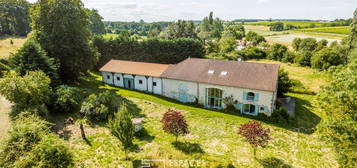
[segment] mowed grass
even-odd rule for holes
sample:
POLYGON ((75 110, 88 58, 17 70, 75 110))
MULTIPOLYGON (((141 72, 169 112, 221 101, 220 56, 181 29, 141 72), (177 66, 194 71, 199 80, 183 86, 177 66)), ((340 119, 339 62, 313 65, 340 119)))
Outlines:
MULTIPOLYGON (((329 146, 319 139, 317 133, 313 133, 313 129, 318 125, 322 117, 315 111, 311 101, 315 95, 311 91, 318 91, 318 87, 326 82, 324 73, 319 74, 310 69, 292 66, 287 64, 281 65, 290 72, 291 78, 301 81, 304 86, 300 86, 287 95, 297 98, 297 119, 287 125, 280 125, 263 123, 264 127, 270 128, 272 140, 266 148, 258 150, 257 159, 254 159, 250 145, 237 135, 239 125, 255 119, 253 117, 243 116, 236 113, 228 113, 220 111, 214 111, 184 104, 160 96, 148 94, 136 91, 118 88, 103 84, 99 74, 91 74, 84 78, 78 85, 84 89, 84 94, 96 93, 105 90, 110 90, 128 99, 130 111, 136 116, 144 117, 144 130, 135 139, 133 148, 130 154, 131 161, 123 161, 124 155, 119 141, 111 135, 105 123, 85 127, 90 144, 83 141, 80 137, 78 124, 65 127, 63 131, 68 133, 66 140, 75 154, 76 167, 119 167, 140 167, 143 160, 165 160, 166 164, 160 161, 154 162, 157 167, 169 166, 169 160, 196 160, 203 161, 206 167, 226 167, 232 165, 236 167, 327 167, 338 167, 334 153, 329 146), (179 143, 174 143, 174 137, 162 131, 162 125, 160 121, 163 113, 169 108, 181 111, 185 116, 189 124, 190 134, 179 138, 179 143)), ((264 60, 259 62, 279 63, 264 60)), ((56 121, 64 121, 60 116, 56 121)))
MULTIPOLYGON (((323 22, 313 21, 271 21, 273 22, 267 21, 260 21, 258 22, 245 22, 246 25, 255 25, 268 26, 273 23, 277 22, 281 22, 285 24, 285 25, 289 24, 297 27, 308 27, 313 24, 318 27, 326 27, 326 25, 333 23, 331 22, 327 23, 323 22)), ((336 21, 335 23, 337 23, 336 21)))
POLYGON ((16 52, 16 50, 20 48, 25 43, 26 39, 25 37, 0 37, 0 59, 2 58, 6 58, 12 53, 16 52), (13 42, 13 44, 11 44, 11 39, 13 42))
POLYGON ((298 31, 305 32, 309 32, 326 33, 330 33, 341 34, 348 35, 350 31, 350 27, 348 26, 339 26, 337 27, 321 27, 315 28, 299 29, 295 30, 298 31))

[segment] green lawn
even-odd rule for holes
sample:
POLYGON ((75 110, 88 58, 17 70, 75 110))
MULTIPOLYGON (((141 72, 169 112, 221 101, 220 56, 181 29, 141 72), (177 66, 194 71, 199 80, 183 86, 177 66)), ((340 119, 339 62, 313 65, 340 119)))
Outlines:
MULTIPOLYGON (((252 148, 236 133, 240 124, 247 122, 255 118, 233 113, 228 113, 204 109, 197 107, 183 104, 163 97, 130 90, 122 89, 102 84, 100 75, 91 74, 84 78, 78 85, 84 89, 84 94, 96 93, 102 90, 110 90, 128 99, 131 112, 137 116, 145 116, 144 125, 145 130, 135 139, 134 146, 130 155, 131 161, 123 161, 124 153, 120 148, 120 143, 115 137, 111 136, 105 124, 87 125, 85 129, 89 140, 89 145, 80 138, 79 128, 78 124, 65 127, 59 123, 67 116, 53 116, 53 120, 57 122, 58 128, 65 136, 67 142, 75 153, 76 167, 116 167, 120 165, 124 167, 137 167, 141 165, 141 160, 149 159, 156 160, 203 160, 207 167, 226 167, 230 165, 238 167, 338 167, 334 153, 331 148, 318 138, 317 133, 312 133, 314 129, 321 119, 321 115, 315 111, 312 101, 314 97, 313 92, 319 91, 317 86, 324 83, 325 75, 306 68, 296 67, 291 65, 283 64, 281 65, 291 72, 290 74, 293 79, 303 79, 300 85, 287 95, 297 98, 297 117, 292 123, 285 125, 263 123, 264 127, 271 128, 272 142, 264 149, 259 149, 257 159, 253 158, 252 148), (189 124, 190 134, 179 138, 179 143, 174 144, 174 137, 163 132, 161 128, 162 125, 160 121, 163 113, 170 108, 176 109, 184 113, 189 124)), ((156 162, 157 166, 162 167, 162 163, 156 162)), ((265 60, 259 62, 270 62, 265 60)), ((80 118, 74 115, 75 119, 80 118)))

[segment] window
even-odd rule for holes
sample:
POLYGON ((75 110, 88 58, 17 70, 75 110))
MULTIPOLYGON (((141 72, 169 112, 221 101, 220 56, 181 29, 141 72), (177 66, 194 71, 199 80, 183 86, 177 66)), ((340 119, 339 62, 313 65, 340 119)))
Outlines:
POLYGON ((117 77, 117 80, 120 81, 120 77, 117 77))
POLYGON ((107 75, 107 78, 110 79, 111 78, 110 75, 107 75))
POLYGON ((252 92, 248 92, 247 96, 247 100, 254 100, 255 94, 252 92))
POLYGON ((223 91, 219 89, 215 88, 207 88, 206 91, 206 106, 210 108, 222 108, 222 104, 223 98, 222 100, 223 95, 223 91))
POLYGON ((142 84, 144 82, 141 80, 139 80, 139 84, 142 84))
POLYGON ((256 109, 255 105, 248 104, 244 104, 243 111, 245 113, 251 114, 255 114, 255 107, 256 109))
POLYGON ((157 86, 157 83, 155 82, 153 82, 153 86, 157 86))

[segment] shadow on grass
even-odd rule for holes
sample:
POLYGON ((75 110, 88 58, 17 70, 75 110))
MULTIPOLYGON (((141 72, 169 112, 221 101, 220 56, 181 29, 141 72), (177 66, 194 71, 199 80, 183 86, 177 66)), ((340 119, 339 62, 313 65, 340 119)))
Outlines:
POLYGON ((268 158, 262 159, 258 159, 258 162, 265 168, 291 168, 292 166, 288 164, 287 164, 282 160, 274 157, 270 157, 268 158))
POLYGON ((201 146, 197 143, 181 142, 173 142, 172 145, 177 149, 185 153, 186 154, 200 153, 204 153, 203 148, 202 150, 201 146))
MULTIPOLYGON (((205 109, 213 112, 217 112, 235 116, 239 116, 250 119, 254 120, 258 120, 268 124, 272 125, 292 131, 297 132, 305 133, 306 134, 310 134, 314 132, 316 125, 320 123, 321 119, 320 117, 313 113, 307 108, 312 106, 309 101, 301 99, 294 96, 290 96, 296 98, 296 118, 292 119, 287 123, 280 123, 272 121, 262 118, 254 116, 239 113, 239 111, 232 111, 212 109, 205 109)), ((115 92, 122 90, 127 90, 133 92, 133 97, 138 97, 134 94, 140 93, 148 95, 141 98, 150 101, 152 97, 156 98, 161 99, 169 103, 173 103, 178 105, 182 105, 193 108, 199 108, 204 109, 202 105, 197 104, 193 103, 183 103, 171 98, 165 97, 164 96, 136 90, 130 90, 109 85, 102 82, 98 80, 99 76, 94 75, 101 75, 97 72, 84 77, 83 77, 79 86, 80 88, 84 88, 85 92, 91 93, 100 91, 109 90, 115 92)), ((138 110, 135 109, 136 104, 129 105, 129 107, 133 109, 134 114, 139 114, 138 110)), ((302 93, 297 94, 305 94, 310 96, 314 93, 308 93, 306 89, 302 89, 302 93)), ((137 115, 140 117, 141 115, 137 115)))
POLYGON ((134 134, 136 138, 140 140, 140 141, 144 141, 151 142, 153 141, 154 138, 155 140, 155 136, 150 135, 147 130, 143 127, 139 132, 137 132, 134 134))

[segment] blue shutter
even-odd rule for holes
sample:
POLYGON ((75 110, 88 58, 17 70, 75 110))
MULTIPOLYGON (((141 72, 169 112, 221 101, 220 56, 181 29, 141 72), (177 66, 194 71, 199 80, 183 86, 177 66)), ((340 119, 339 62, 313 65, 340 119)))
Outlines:
POLYGON ((247 100, 247 95, 248 93, 247 92, 243 92, 243 100, 247 100))
POLYGON ((257 105, 255 105, 255 115, 258 115, 259 110, 259 106, 257 105))
POLYGON ((264 112, 268 112, 268 107, 264 106, 264 112))
POLYGON ((254 96, 255 94, 254 99, 254 101, 258 101, 259 99, 259 93, 255 93, 254 96))

